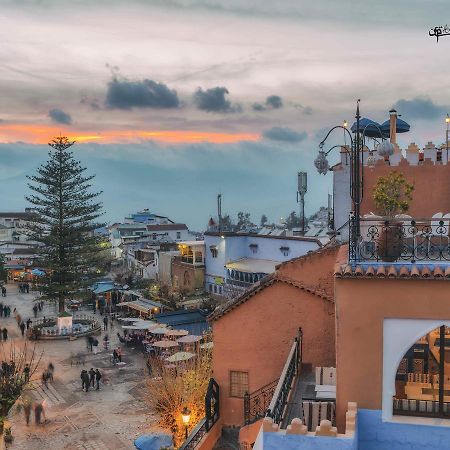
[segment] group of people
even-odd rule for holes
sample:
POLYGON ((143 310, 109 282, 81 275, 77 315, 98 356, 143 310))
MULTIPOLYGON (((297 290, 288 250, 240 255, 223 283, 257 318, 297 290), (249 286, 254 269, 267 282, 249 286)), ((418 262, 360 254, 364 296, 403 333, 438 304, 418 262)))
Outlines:
POLYGON ((23 401, 22 405, 25 417, 26 424, 29 425, 31 416, 32 409, 34 409, 35 421, 36 425, 40 425, 42 416, 46 421, 44 406, 45 401, 33 403, 28 399, 23 401))
POLYGON ((95 369, 95 371, 92 367, 88 372, 84 368, 81 372, 80 376, 82 383, 82 390, 86 392, 90 391, 89 390, 89 387, 95 388, 95 390, 99 390, 100 388, 100 380, 102 379, 102 375, 99 369, 95 369))
POLYGON ((3 305, 1 302, 0 305, 0 317, 4 317, 7 318, 11 316, 11 307, 8 305, 3 305))
POLYGON ((14 310, 17 323, 18 326, 21 331, 22 337, 26 336, 25 335, 25 328, 28 332, 32 326, 32 322, 31 318, 27 318, 29 319, 25 322, 23 321, 21 316, 15 309, 15 310, 14 310))
POLYGON ((22 293, 29 293, 30 291, 30 287, 29 283, 21 283, 17 286, 19 287, 19 292, 22 293))
POLYGON ((43 301, 39 301, 34 304, 33 309, 34 316, 36 319, 38 311, 41 312, 43 309, 44 303, 43 301))

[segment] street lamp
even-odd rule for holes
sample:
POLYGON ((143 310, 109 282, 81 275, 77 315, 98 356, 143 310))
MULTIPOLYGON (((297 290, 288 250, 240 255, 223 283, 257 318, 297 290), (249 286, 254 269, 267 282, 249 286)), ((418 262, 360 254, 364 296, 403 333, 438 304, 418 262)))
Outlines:
POLYGON ((187 440, 188 436, 188 427, 190 420, 191 411, 186 405, 181 412, 183 424, 185 425, 185 437, 187 440))
MULTIPOLYGON (((353 208, 350 227, 350 245, 351 251, 356 252, 357 244, 360 234, 360 208, 363 195, 363 153, 365 146, 365 139, 366 131, 369 126, 374 126, 378 129, 382 142, 378 145, 377 149, 379 156, 390 155, 395 151, 393 146, 390 142, 385 141, 381 130, 377 125, 372 122, 362 129, 360 125, 360 121, 361 117, 359 107, 360 100, 358 98, 355 115, 356 121, 355 137, 348 129, 348 125, 345 120, 343 126, 339 125, 334 127, 329 130, 324 139, 320 142, 318 155, 314 163, 319 173, 325 175, 329 169, 329 164, 327 156, 334 148, 339 147, 344 148, 346 152, 350 154, 350 194, 353 204, 353 208), (325 152, 324 147, 326 141, 331 133, 338 128, 344 130, 344 137, 346 132, 350 138, 350 151, 347 146, 335 145, 325 152)), ((373 165, 374 163, 373 152, 370 152, 368 164, 373 165)))

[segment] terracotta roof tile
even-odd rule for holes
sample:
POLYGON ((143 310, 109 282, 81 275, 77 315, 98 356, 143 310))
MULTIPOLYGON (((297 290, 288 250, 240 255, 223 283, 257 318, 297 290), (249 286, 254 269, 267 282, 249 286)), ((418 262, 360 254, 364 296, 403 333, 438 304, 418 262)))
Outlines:
POLYGON ((420 273, 417 267, 417 266, 414 265, 411 270, 410 275, 411 273, 411 277, 416 278, 420 277, 420 273))
POLYGON ((430 278, 432 275, 430 269, 428 267, 424 266, 422 269, 422 274, 421 272, 422 278, 430 278))
POLYGON ((347 265, 344 270, 344 271, 343 275, 346 276, 352 276, 353 272, 352 274, 352 267, 349 265, 347 265))
POLYGON ((376 275, 378 277, 385 277, 386 275, 385 267, 383 266, 379 266, 377 270, 376 275))
POLYGON ((446 278, 450 278, 450 266, 446 268, 445 272, 445 276, 446 278))
POLYGON ((435 278, 442 278, 444 277, 444 273, 442 269, 438 266, 434 268, 433 274, 435 278))
POLYGON ((366 276, 371 277, 373 277, 375 275, 375 271, 373 266, 369 266, 366 271, 366 276))
POLYGON ((359 266, 357 266, 354 272, 354 275, 359 276, 363 276, 364 274, 363 268, 359 266))
POLYGON ((390 266, 388 270, 388 274, 386 275, 390 278, 394 278, 397 277, 397 268, 396 270, 395 266, 390 266))
POLYGON ((402 266, 400 269, 399 276, 400 278, 404 278, 409 277, 410 273, 408 268, 406 266, 402 266))

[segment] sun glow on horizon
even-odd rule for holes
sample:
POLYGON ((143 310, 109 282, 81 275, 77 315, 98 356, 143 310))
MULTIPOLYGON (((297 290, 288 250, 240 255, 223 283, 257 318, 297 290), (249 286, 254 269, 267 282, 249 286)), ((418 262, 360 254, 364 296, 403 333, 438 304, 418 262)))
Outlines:
POLYGON ((128 130, 105 130, 97 133, 91 130, 80 130, 65 126, 20 124, 16 124, 0 123, 0 143, 5 143, 24 142, 34 144, 44 144, 49 142, 53 136, 57 136, 61 134, 66 135, 69 139, 82 143, 94 142, 107 143, 127 143, 140 142, 144 140, 148 140, 170 144, 184 144, 205 142, 222 144, 229 143, 234 143, 242 141, 257 141, 261 139, 260 134, 254 133, 228 133, 201 131, 183 130, 144 130, 140 129, 128 130))

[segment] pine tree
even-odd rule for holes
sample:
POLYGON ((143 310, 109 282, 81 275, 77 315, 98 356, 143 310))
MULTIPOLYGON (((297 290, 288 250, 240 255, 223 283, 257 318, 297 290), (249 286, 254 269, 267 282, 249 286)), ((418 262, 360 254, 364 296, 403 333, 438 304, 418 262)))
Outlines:
POLYGON ((48 144, 54 149, 49 151, 49 160, 37 169, 36 175, 30 176, 28 186, 33 193, 25 198, 33 205, 35 214, 31 228, 33 239, 41 243, 40 252, 40 262, 50 273, 44 288, 44 298, 58 302, 60 314, 65 311, 65 298, 78 296, 88 280, 95 276, 97 269, 97 258, 100 253, 99 238, 94 235, 94 230, 104 224, 95 223, 102 214, 102 204, 96 200, 102 192, 90 192, 91 182, 96 175, 84 176, 86 168, 74 159, 72 151, 67 150, 74 144, 65 137, 57 137, 48 144))

